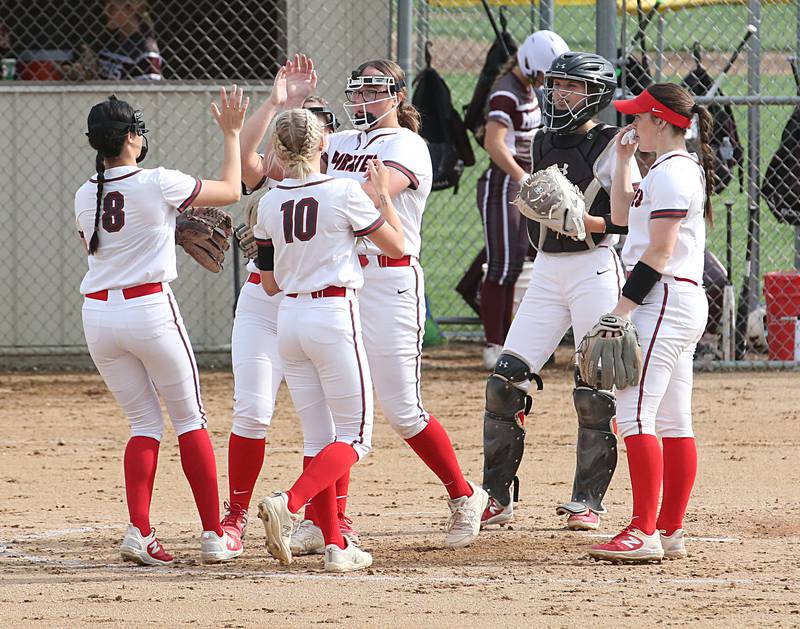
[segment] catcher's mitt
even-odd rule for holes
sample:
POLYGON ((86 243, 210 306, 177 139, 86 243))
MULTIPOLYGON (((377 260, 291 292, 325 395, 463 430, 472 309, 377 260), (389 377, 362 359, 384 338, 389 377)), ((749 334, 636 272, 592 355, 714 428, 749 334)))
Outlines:
POLYGON ((524 216, 556 232, 577 240, 585 240, 586 232, 583 217, 585 206, 583 195, 578 187, 567 179, 556 164, 526 177, 521 183, 520 191, 513 203, 524 216))
POLYGON ((230 246, 229 240, 232 230, 232 223, 230 215, 218 208, 192 207, 178 215, 176 222, 176 244, 182 246, 187 253, 206 269, 215 273, 219 272, 222 268, 225 252, 230 246))
POLYGON ((584 336, 577 350, 579 370, 582 379, 592 387, 609 391, 614 385, 618 389, 639 385, 642 366, 642 356, 635 327, 630 320, 611 314, 602 317, 598 323, 584 336))
POLYGON ((263 194, 261 195, 253 195, 251 196, 245 209, 245 223, 238 224, 234 230, 234 237, 240 250, 245 257, 252 260, 256 258, 258 254, 258 250, 252 230, 257 221, 258 206, 263 194))

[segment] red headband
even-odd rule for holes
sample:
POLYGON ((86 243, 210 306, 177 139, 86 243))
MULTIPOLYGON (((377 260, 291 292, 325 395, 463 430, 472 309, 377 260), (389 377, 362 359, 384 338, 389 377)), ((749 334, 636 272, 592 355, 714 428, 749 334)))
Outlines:
POLYGON ((633 99, 625 100, 616 100, 612 102, 614 106, 620 113, 631 115, 649 113, 678 127, 686 129, 691 126, 691 120, 688 118, 670 109, 665 105, 659 101, 647 90, 645 90, 633 99))

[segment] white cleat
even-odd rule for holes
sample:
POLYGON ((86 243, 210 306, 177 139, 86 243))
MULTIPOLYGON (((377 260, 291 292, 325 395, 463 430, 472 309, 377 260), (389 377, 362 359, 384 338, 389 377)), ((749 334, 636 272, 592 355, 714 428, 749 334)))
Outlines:
POLYGON ((592 546, 587 553, 592 559, 623 563, 644 563, 663 560, 664 552, 662 547, 659 532, 655 531, 651 536, 632 526, 628 526, 608 542, 592 546))
POLYGON ((215 531, 204 531, 201 536, 201 561, 204 563, 221 563, 229 561, 241 555, 243 551, 242 541, 239 537, 224 531, 222 536, 217 535, 215 531))
POLYGON ((452 514, 447 522, 447 545, 453 548, 461 548, 470 545, 478 535, 481 527, 481 518, 487 507, 489 496, 485 490, 468 481, 473 491, 470 497, 465 496, 447 501, 452 514))
POLYGON ((290 545, 292 556, 299 556, 317 554, 325 554, 326 550, 324 538, 321 529, 310 520, 304 520, 297 525, 291 536, 290 545))
POLYGON ((266 535, 266 543, 269 553, 284 565, 288 565, 292 562, 291 539, 295 519, 288 509, 288 498, 286 494, 281 492, 277 492, 260 501, 258 506, 259 512, 258 516, 263 522, 266 535))
POLYGON ((169 565, 173 563, 173 556, 166 551, 156 536, 155 528, 151 528, 149 536, 142 536, 138 528, 131 524, 129 524, 124 538, 120 547, 120 552, 123 560, 133 562, 142 565, 169 565))
POLYGON ((664 531, 659 531, 660 539, 664 554, 664 559, 683 559, 687 557, 687 553, 685 545, 685 534, 684 529, 676 529, 671 536, 666 535, 664 531))
POLYGON ((488 501, 487 506, 482 515, 480 524, 481 528, 489 525, 500 524, 504 524, 510 522, 513 518, 513 500, 510 500, 508 505, 504 506, 491 496, 488 501))
POLYGON ((324 570, 327 572, 336 572, 341 573, 354 571, 367 568, 371 566, 373 561, 372 556, 367 552, 361 549, 347 538, 345 538, 346 548, 342 549, 334 544, 326 545, 324 553, 324 570))

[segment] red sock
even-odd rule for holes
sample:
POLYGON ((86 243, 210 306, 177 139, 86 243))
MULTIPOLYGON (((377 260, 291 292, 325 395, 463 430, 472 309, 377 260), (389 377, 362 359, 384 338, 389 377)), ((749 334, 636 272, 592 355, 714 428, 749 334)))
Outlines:
POLYGON ((321 528, 326 545, 331 544, 335 544, 342 549, 346 546, 341 532, 337 515, 336 496, 335 484, 331 484, 318 493, 312 500, 313 510, 317 518, 316 524, 321 528))
POLYGON ((265 454, 265 439, 255 439, 242 437, 231 433, 229 440, 228 465, 229 481, 229 501, 231 505, 237 504, 244 509, 248 509, 254 488, 261 470, 265 454))
POLYGON ((633 515, 631 524, 646 534, 652 535, 656 527, 656 515, 658 508, 659 495, 662 483, 663 469, 660 447, 656 435, 640 434, 625 438, 633 498, 633 515))
POLYGON ((492 344, 503 345, 505 340, 505 334, 507 330, 505 326, 506 314, 506 298, 509 287, 513 291, 513 285, 508 287, 486 279, 481 286, 481 317, 485 334, 486 344, 492 344))
POLYGON ((219 500, 215 459, 212 445, 208 433, 205 429, 199 429, 182 434, 178 438, 181 462, 184 473, 190 485, 200 516, 204 531, 213 531, 222 536, 219 514, 219 500))
POLYGON ((353 446, 340 442, 334 442, 327 446, 315 456, 288 492, 288 508, 291 513, 296 513, 312 498, 325 488, 334 484, 336 479, 340 478, 359 458, 353 446))
POLYGON ((472 495, 472 489, 464 477, 458 462, 451 442, 445 430, 432 414, 427 425, 420 433, 405 441, 423 461, 437 476, 444 485, 451 499, 472 495))
POLYGON ((350 480, 350 469, 348 469, 346 473, 336 481, 335 487, 336 503, 337 507, 336 510, 338 518, 343 518, 346 513, 346 509, 350 480))
POLYGON ((687 438, 662 438, 663 452, 663 495, 661 509, 658 517, 657 528, 671 535, 675 530, 683 527, 683 520, 696 476, 697 466, 697 453, 695 439, 690 437, 687 438))
POLYGON ((137 527, 143 536, 149 535, 151 530, 149 514, 160 444, 158 440, 149 437, 135 436, 129 439, 124 453, 124 466, 125 486, 130 523, 137 527))
MULTIPOLYGON (((304 519, 309 520, 317 524, 314 512, 313 501, 306 503, 304 513, 304 519)), ((303 456, 303 470, 305 470, 313 459, 313 457, 307 456, 303 456)))

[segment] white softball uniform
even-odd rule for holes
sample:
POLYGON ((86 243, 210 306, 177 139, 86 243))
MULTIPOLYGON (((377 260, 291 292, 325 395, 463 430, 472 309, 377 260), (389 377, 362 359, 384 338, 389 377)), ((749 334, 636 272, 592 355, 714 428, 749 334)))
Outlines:
POLYGON ((371 448, 373 413, 372 385, 361 335, 359 308, 355 295, 363 280, 355 245, 357 237, 365 236, 379 228, 385 221, 357 182, 316 174, 304 180, 286 179, 265 195, 259 204, 258 221, 253 230, 259 247, 274 246, 274 279, 286 294, 278 308, 278 346, 291 396, 303 424, 305 456, 314 456, 332 441, 348 442, 362 458, 371 448))
MULTIPOLYGON (((176 213, 190 206, 200 190, 200 181, 178 171, 124 166, 105 170, 98 252, 88 257, 89 269, 79 288, 85 296, 82 313, 85 336, 91 356, 100 374, 128 417, 132 435, 160 439, 163 432, 163 417, 158 397, 163 399, 177 435, 205 427, 206 419, 200 393, 198 372, 191 345, 176 302, 168 283, 176 277, 174 229, 176 213)), ((97 182, 91 178, 75 194, 75 211, 78 230, 88 243, 94 229, 97 182)))
POLYGON ((327 153, 327 173, 337 178, 350 178, 362 184, 365 180, 367 160, 377 158, 407 177, 410 185, 392 199, 404 231, 406 256, 395 260, 382 255, 375 245, 365 240, 359 247, 364 280, 364 285, 358 296, 367 354, 376 392, 387 420, 403 439, 411 439, 426 427, 429 417, 423 406, 420 385, 422 345, 425 317, 424 274, 419 262, 422 217, 432 181, 432 169, 429 152, 423 138, 406 128, 381 128, 365 132, 345 131, 330 135, 327 153))
MULTIPOLYGON (((616 305, 625 281, 624 273, 614 247, 618 240, 617 235, 608 235, 593 249, 568 253, 551 253, 539 250, 533 263, 530 282, 507 335, 503 351, 516 355, 524 360, 534 373, 539 373, 571 326, 576 348, 585 334, 596 324, 600 317, 611 311, 616 305)), ((616 152, 612 141, 594 164, 595 176, 606 191, 610 193, 612 177, 616 166, 616 152)), ((635 163, 631 172, 632 183, 637 184, 642 178, 635 163)), ((562 165, 563 171, 569 168, 562 165)))
POLYGON ((681 223, 676 244, 662 276, 639 307, 633 311, 632 320, 638 332, 643 356, 643 369, 640 384, 617 392, 617 427, 624 437, 636 434, 657 434, 664 437, 693 437, 691 407, 694 351, 707 322, 708 304, 702 281, 706 230, 704 217, 705 187, 704 174, 696 156, 682 151, 674 151, 659 157, 654 163, 636 194, 629 210, 629 234, 623 249, 622 257, 626 270, 631 271, 649 245, 651 221, 667 218, 680 218, 681 223))

